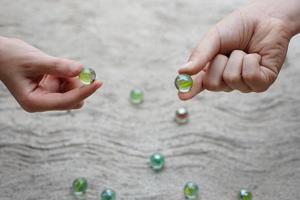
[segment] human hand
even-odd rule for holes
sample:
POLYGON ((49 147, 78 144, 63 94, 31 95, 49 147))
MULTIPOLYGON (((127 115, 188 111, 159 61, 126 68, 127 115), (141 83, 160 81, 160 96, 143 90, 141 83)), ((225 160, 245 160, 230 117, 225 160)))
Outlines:
POLYGON ((23 109, 29 112, 37 112, 55 110, 63 110, 78 109, 82 107, 84 103, 84 99, 94 93, 103 83, 96 81, 90 85, 82 87, 82 86, 77 77, 79 74, 83 66, 79 63, 71 60, 53 57, 48 55, 26 43, 20 40, 8 38, 0 37, 0 78, 23 109))
POLYGON ((215 25, 204 37, 198 46, 192 53, 187 64, 183 68, 179 69, 179 73, 192 75, 194 83, 191 91, 187 93, 179 93, 179 98, 183 100, 188 100, 204 90, 229 92, 233 90, 238 90, 242 92, 262 92, 267 90, 277 77, 285 59, 290 39, 299 31, 300 0, 286 0, 270 1, 266 0, 252 3, 248 6, 234 12, 215 25))

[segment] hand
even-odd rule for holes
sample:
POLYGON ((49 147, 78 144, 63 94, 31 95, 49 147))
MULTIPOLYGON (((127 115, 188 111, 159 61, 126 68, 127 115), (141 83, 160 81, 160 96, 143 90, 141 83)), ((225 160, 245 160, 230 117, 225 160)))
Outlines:
POLYGON ((178 72, 193 75, 194 84, 192 90, 188 93, 179 93, 179 98, 183 100, 187 100, 193 97, 205 89, 212 91, 227 91, 238 90, 245 93, 252 92, 262 92, 267 90, 277 77, 285 59, 290 39, 299 29, 294 22, 299 18, 289 14, 294 12, 299 16, 300 0, 288 0, 294 2, 290 7, 285 6, 290 2, 277 0, 279 1, 267 1, 254 3, 246 7, 234 12, 214 26, 204 37, 198 46, 193 52, 187 64, 178 72))
POLYGON ((84 103, 84 99, 91 95, 103 84, 97 81, 87 86, 82 86, 77 77, 79 74, 83 66, 79 63, 75 61, 53 57, 48 55, 24 42, 20 40, 0 37, 0 78, 24 110, 31 112, 37 112, 53 110, 61 110, 78 109, 82 107, 84 103))

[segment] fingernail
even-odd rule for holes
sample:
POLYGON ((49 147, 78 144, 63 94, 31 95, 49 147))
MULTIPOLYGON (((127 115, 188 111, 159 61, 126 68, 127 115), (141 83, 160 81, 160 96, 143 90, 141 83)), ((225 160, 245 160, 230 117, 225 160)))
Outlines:
POLYGON ((185 72, 185 70, 190 68, 192 64, 192 61, 190 61, 180 67, 178 71, 180 73, 185 72))
POLYGON ((74 62, 69 65, 69 66, 71 70, 75 72, 80 73, 81 69, 82 71, 83 65, 79 63, 74 62))
POLYGON ((192 65, 192 61, 190 61, 188 62, 181 67, 182 68, 187 68, 191 66, 192 65))

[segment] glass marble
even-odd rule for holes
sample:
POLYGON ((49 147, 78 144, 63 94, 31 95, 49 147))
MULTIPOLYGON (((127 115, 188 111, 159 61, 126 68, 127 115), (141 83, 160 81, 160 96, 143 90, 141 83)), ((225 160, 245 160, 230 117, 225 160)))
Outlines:
POLYGON ((79 78, 81 82, 85 85, 88 85, 94 82, 96 78, 96 74, 94 70, 90 68, 83 68, 79 75, 79 78))
POLYGON ((252 193, 244 189, 241 189, 239 193, 239 200, 252 200, 252 193))
POLYGON ((182 107, 178 109, 177 109, 175 113, 175 120, 178 124, 182 125, 180 124, 184 124, 188 122, 189 120, 189 114, 187 109, 183 107, 182 107))
POLYGON ((193 182, 187 182, 184 187, 184 193, 185 199, 190 200, 194 200, 198 199, 199 193, 199 188, 197 184, 193 182))
POLYGON ((72 186, 72 190, 74 195, 76 196, 80 196, 84 195, 86 191, 88 186, 87 179, 85 178, 79 177, 81 178, 77 178, 73 181, 72 186))
POLYGON ((151 155, 149 159, 150 161, 150 167, 155 171, 161 171, 164 167, 165 163, 165 159, 164 155, 163 155, 159 153, 155 153, 151 155))
POLYGON ((182 93, 185 93, 190 91, 193 85, 193 81, 190 75, 184 74, 180 74, 176 77, 175 81, 175 85, 178 91, 182 93))
POLYGON ((141 104, 144 100, 144 95, 142 90, 137 88, 133 89, 132 89, 130 93, 130 102, 133 104, 138 105, 136 104, 141 104))
POLYGON ((104 189, 100 195, 100 200, 116 200, 116 192, 114 190, 110 189, 105 189, 105 191, 104 189))

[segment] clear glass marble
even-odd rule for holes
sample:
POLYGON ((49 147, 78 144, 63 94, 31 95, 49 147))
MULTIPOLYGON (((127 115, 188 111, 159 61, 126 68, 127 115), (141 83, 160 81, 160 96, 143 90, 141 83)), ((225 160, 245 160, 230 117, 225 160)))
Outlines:
POLYGON ((87 189, 88 185, 87 180, 86 178, 80 177, 81 178, 77 178, 73 181, 72 185, 72 189, 73 195, 77 196, 79 197, 84 195, 87 189))
POLYGON ((160 153, 155 153, 151 155, 149 159, 150 161, 150 166, 153 170, 159 172, 157 171, 161 171, 164 167, 165 163, 165 159, 164 155, 163 155, 160 153))
POLYGON ((190 200, 197 200, 199 196, 199 188, 197 184, 193 182, 187 182, 184 187, 184 193, 185 199, 190 200))
POLYGON ((85 85, 88 85, 94 82, 96 78, 96 74, 94 70, 90 68, 83 68, 79 75, 79 78, 81 82, 85 85))
POLYGON ((137 88, 135 88, 131 90, 129 99, 131 103, 137 105, 137 104, 141 104, 144 100, 144 95, 142 90, 137 88))
POLYGON ((184 93, 189 92, 191 89, 193 85, 193 81, 190 75, 184 74, 179 74, 175 79, 175 86, 179 92, 184 93))
POLYGON ((245 189, 241 189, 239 193, 239 200, 252 200, 252 193, 250 192, 245 189))
POLYGON ((116 200, 116 192, 114 190, 110 189, 105 189, 105 191, 104 189, 100 195, 100 200, 116 200))
POLYGON ((175 113, 175 120, 178 124, 182 125, 180 124, 186 124, 189 120, 189 114, 187 108, 183 107, 182 107, 178 109, 177 109, 175 113))

